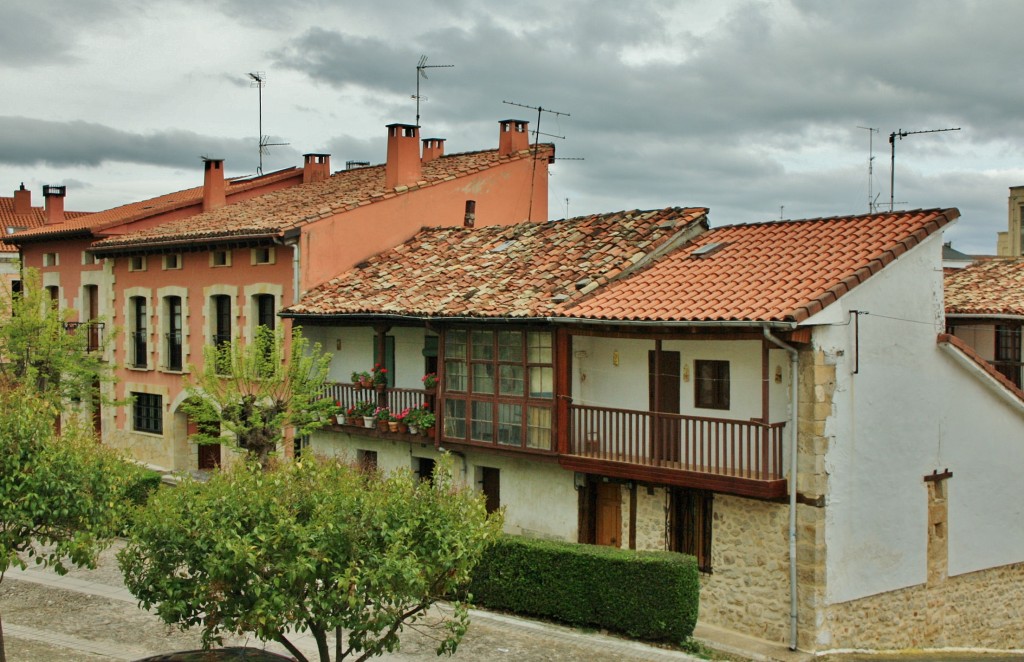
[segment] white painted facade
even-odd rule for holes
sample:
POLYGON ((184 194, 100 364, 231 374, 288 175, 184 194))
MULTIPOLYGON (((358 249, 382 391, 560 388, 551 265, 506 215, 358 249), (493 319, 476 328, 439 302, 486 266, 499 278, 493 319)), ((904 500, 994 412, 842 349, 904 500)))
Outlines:
MULTIPOLYGON (((312 343, 320 343, 324 352, 333 354, 327 381, 349 383, 353 372, 370 371, 373 366, 375 334, 373 328, 368 326, 327 326, 312 325, 302 328, 303 335, 312 343)), ((422 378, 425 373, 425 361, 423 353, 426 335, 434 335, 422 328, 410 327, 394 327, 387 334, 395 339, 394 388, 418 389, 423 387, 422 378)))
POLYGON ((994 397, 986 377, 973 374, 936 343, 937 335, 944 331, 941 259, 942 235, 937 232, 803 325, 814 326, 812 345, 836 366, 833 409, 825 430, 829 443, 824 465, 829 477, 825 508, 827 561, 826 601, 831 604, 925 583, 927 576, 928 511, 925 475, 950 469, 954 476, 947 481, 949 512, 949 572, 950 576, 1024 560, 1024 494, 1018 474, 1024 460, 1024 407, 1014 406, 1010 400, 994 397), (857 326, 851 322, 853 310, 863 311, 857 326))

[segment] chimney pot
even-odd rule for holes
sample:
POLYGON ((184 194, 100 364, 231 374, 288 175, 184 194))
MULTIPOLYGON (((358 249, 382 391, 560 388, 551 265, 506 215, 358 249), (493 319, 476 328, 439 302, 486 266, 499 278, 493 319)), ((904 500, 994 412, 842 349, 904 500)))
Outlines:
POLYGON ((325 154, 309 153, 304 155, 303 184, 307 183, 323 181, 330 177, 330 154, 325 154))
POLYGON ((422 163, 427 163, 444 155, 444 145, 445 139, 441 138, 426 138, 422 140, 423 145, 422 152, 422 163))
POLYGON ((60 223, 64 222, 64 200, 66 193, 66 186, 44 185, 43 189, 43 193, 45 201, 46 221, 47 225, 60 223))
POLYGON ((385 170, 385 187, 390 188, 413 185, 421 179, 421 164, 419 150, 419 129, 416 125, 398 124, 388 124, 387 160, 385 170))
POLYGON ((507 156, 528 148, 529 146, 528 122, 523 120, 509 119, 500 121, 499 152, 499 156, 507 156))
POLYGON ((26 189, 24 183, 21 183, 20 188, 14 192, 14 213, 20 215, 31 214, 31 191, 26 189))
POLYGON ((223 165, 225 160, 204 158, 203 205, 201 209, 205 212, 224 206, 226 202, 226 191, 223 165))
POLYGON ((465 204, 464 227, 471 228, 475 226, 475 221, 476 213, 475 215, 476 204, 475 200, 467 200, 465 204))

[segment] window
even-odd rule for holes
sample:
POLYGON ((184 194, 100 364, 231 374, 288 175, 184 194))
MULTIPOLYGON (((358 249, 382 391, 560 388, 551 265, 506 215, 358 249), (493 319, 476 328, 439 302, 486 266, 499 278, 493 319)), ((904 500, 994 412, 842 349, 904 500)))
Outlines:
POLYGON ((485 496, 485 505, 487 513, 495 513, 500 507, 500 469, 489 467, 478 467, 478 483, 480 486, 480 490, 485 496))
POLYGON ((730 409, 730 387, 729 362, 716 360, 695 360, 695 407, 699 408, 722 409, 730 409))
POLYGON ((413 457, 413 464, 414 470, 420 480, 423 481, 432 482, 435 465, 435 459, 420 457, 413 457))
POLYGON ((231 251, 227 250, 216 250, 211 253, 210 263, 212 267, 227 267, 231 266, 231 251))
POLYGON ((92 265, 97 264, 101 261, 97 256, 92 253, 88 251, 82 251, 82 265, 92 265))
POLYGON ((276 324, 275 303, 275 299, 274 295, 268 294, 258 294, 253 297, 253 303, 255 311, 255 318, 257 326, 266 326, 269 330, 274 330, 276 324))
POLYGON ((45 289, 51 304, 51 307, 55 309, 59 308, 59 286, 46 286, 45 289))
POLYGON ((395 340, 394 336, 385 335, 384 339, 385 349, 385 356, 383 361, 380 360, 378 339, 374 338, 374 344, 373 361, 374 365, 381 364, 386 370, 386 388, 393 388, 395 384, 395 340))
POLYGON ((42 262, 44 267, 48 267, 59 266, 59 254, 55 252, 50 253, 44 253, 42 262))
POLYGON ((444 437, 455 440, 461 439, 504 446, 548 450, 552 449, 552 409, 554 372, 552 334, 548 332, 509 330, 472 329, 447 331, 444 337, 445 387, 444 437))
POLYGON ((711 554, 713 519, 713 492, 676 488, 671 493, 672 501, 670 517, 670 547, 672 551, 688 554, 696 557, 699 570, 708 574, 712 571, 711 554))
POLYGON ((147 314, 146 297, 136 296, 130 299, 131 331, 130 335, 131 353, 129 360, 132 367, 137 368, 147 368, 147 314))
POLYGON ((146 271, 146 258, 143 256, 134 256, 129 258, 129 271, 146 271))
MULTIPOLYGON (((227 295, 214 295, 211 300, 213 322, 212 335, 213 344, 220 350, 230 343, 232 339, 231 308, 231 297, 227 295)), ((230 371, 228 365, 218 365, 217 370, 219 374, 226 374, 230 371)))
POLYGON ((1022 328, 1018 326, 997 325, 995 329, 995 354, 994 367, 1013 383, 1019 387, 1022 383, 1022 328))
POLYGON ((163 256, 163 270, 177 270, 182 268, 182 258, 181 254, 172 254, 163 256))
POLYGON ((378 455, 376 451, 364 450, 357 450, 357 462, 360 469, 369 472, 376 471, 378 467, 378 455))
POLYGON ((256 265, 267 265, 275 263, 275 253, 273 247, 259 247, 251 249, 251 264, 256 265))
POLYGON ((137 431, 156 434, 162 434, 162 396, 154 394, 133 392, 133 429, 137 431))
POLYGON ((182 300, 180 296, 169 296, 164 298, 165 312, 167 321, 166 344, 166 369, 173 371, 181 371, 183 366, 182 347, 183 339, 182 316, 182 300))

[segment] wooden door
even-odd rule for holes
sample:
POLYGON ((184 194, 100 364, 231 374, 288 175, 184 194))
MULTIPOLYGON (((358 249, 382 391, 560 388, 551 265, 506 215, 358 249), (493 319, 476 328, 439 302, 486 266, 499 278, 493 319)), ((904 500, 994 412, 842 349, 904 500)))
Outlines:
POLYGON ((203 444, 198 446, 198 468, 201 470, 212 470, 221 467, 221 444, 203 444))
POLYGON ((481 490, 484 494, 486 499, 486 509, 488 513, 492 513, 496 511, 500 508, 500 473, 499 469, 488 467, 481 467, 481 490))
POLYGON ((679 419, 672 416, 680 414, 681 353, 676 351, 649 351, 649 411, 653 412, 651 424, 651 444, 652 458, 656 463, 669 462, 678 462, 680 457, 681 428, 679 419), (661 414, 669 414, 668 418, 661 414))
POLYGON ((594 521, 595 544, 608 546, 621 547, 621 493, 619 484, 613 483, 597 482, 596 486, 595 523, 594 521))

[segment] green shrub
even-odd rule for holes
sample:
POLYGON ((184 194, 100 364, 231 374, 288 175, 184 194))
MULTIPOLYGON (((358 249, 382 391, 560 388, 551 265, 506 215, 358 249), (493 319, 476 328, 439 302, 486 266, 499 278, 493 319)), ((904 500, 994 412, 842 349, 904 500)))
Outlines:
POLYGON ((477 605, 528 615, 539 616, 579 626, 599 627, 645 640, 681 642, 691 636, 697 619, 699 603, 699 578, 695 557, 669 552, 640 552, 604 547, 503 536, 487 550, 474 573, 469 589, 477 605))
POLYGON ((156 471, 145 469, 138 472, 131 483, 126 487, 126 496, 128 500, 137 505, 144 505, 148 500, 150 496, 161 484, 162 474, 156 471))

